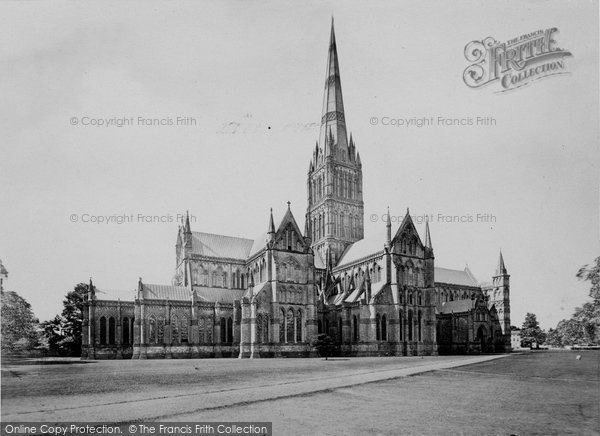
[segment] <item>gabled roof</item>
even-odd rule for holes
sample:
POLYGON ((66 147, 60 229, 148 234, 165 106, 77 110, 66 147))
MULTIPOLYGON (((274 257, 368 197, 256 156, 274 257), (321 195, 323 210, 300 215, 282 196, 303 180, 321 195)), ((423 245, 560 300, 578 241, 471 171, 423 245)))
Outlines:
POLYGON ((360 295, 362 294, 362 290, 360 288, 356 288, 351 292, 345 300, 345 301, 349 303, 353 303, 359 300, 360 295))
POLYGON ((392 239, 392 242, 399 238, 406 228, 409 227, 411 228, 411 233, 414 233, 420 245, 423 246, 420 236, 407 209, 407 212, 397 231, 392 239))
POLYGON ((456 270, 438 267, 434 267, 434 282, 437 283, 451 284, 463 286, 476 287, 480 286, 468 269, 462 270, 456 270))
POLYGON ((476 301, 469 299, 465 299, 459 300, 445 302, 437 306, 437 312, 443 314, 452 313, 462 313, 467 312, 471 310, 476 307, 476 301))
POLYGON ((193 254, 212 257, 229 258, 245 260, 249 255, 254 242, 253 240, 239 237, 235 237, 199 232, 192 232, 192 250, 193 254))
POLYGON ((277 228, 276 233, 275 240, 280 239, 285 227, 290 223, 295 232, 301 237, 303 235, 294 217, 288 202, 288 208, 281 221, 277 228))
POLYGON ((192 294, 188 287, 166 285, 148 284, 143 284, 143 298, 146 299, 167 300, 178 301, 191 301, 192 294))
POLYGON ((382 252, 383 252, 387 237, 385 228, 383 228, 373 234, 369 238, 365 238, 356 242, 349 247, 342 256, 337 266, 345 265, 362 258, 382 252))

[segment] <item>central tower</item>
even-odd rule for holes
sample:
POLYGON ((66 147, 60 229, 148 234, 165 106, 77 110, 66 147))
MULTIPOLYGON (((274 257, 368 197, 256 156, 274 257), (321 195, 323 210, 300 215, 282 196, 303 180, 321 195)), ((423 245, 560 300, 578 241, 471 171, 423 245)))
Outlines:
POLYGON ((347 135, 334 26, 332 18, 325 84, 320 134, 309 166, 307 183, 308 193, 307 221, 313 248, 326 263, 336 265, 344 252, 351 244, 363 238, 364 234, 363 225, 364 209, 362 191, 362 165, 351 135, 349 141, 347 135))

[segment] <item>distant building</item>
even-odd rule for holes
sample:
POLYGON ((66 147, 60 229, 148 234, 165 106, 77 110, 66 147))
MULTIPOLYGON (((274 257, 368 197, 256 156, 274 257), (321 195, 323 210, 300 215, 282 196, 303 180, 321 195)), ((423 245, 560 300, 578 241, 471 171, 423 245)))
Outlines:
MULTIPOLYGON (((98 298, 100 291, 91 286, 85 303, 82 358, 263 357, 315 355, 310 342, 323 332, 333 338, 339 354, 351 356, 386 355, 411 356, 444 353, 474 353, 510 350, 510 315, 509 278, 501 252, 495 274, 488 284, 480 284, 468 269, 456 270, 436 267, 428 222, 422 240, 408 211, 399 227, 393 233, 389 211, 386 224, 379 234, 364 235, 362 162, 353 138, 347 135, 335 35, 332 23, 328 55, 320 136, 313 150, 307 174, 307 207, 304 233, 300 230, 289 205, 277 227, 271 212, 262 235, 250 239, 192 231, 188 218, 181 223, 176 242, 176 270, 172 285, 145 284, 140 278, 133 301, 98 298)), ((401 166, 395 162, 389 168, 395 171, 401 166)))
POLYGON ((521 334, 521 330, 519 329, 515 329, 511 330, 511 348, 514 350, 521 349, 521 339, 522 341, 521 334))

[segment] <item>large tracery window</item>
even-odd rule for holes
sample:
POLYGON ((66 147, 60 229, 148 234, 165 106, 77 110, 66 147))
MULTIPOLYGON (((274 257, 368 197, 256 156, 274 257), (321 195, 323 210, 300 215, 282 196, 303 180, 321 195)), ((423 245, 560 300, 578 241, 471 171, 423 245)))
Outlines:
POLYGON ((156 319, 152 315, 149 319, 148 343, 152 344, 156 344, 157 342, 157 324, 156 319))
POLYGON ((287 311, 286 318, 286 342, 291 343, 293 343, 295 338, 294 333, 294 315, 292 310, 291 308, 287 311))

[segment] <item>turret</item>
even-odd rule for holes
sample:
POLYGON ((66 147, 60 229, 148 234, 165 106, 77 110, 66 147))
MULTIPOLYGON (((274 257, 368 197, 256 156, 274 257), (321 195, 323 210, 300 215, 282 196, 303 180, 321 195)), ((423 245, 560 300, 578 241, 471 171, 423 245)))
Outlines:
POLYGON ((189 217, 189 214, 186 210, 186 216, 184 225, 183 229, 184 247, 185 257, 187 257, 191 254, 192 250, 192 234, 189 217))
POLYGON ((275 234, 276 234, 273 217, 272 208, 270 208, 269 226, 268 229, 267 238, 267 242, 272 243, 275 239, 275 234))
POLYGON ((505 266, 502 252, 500 251, 496 272, 492 280, 492 288, 488 290, 488 294, 491 298, 490 305, 494 305, 496 308, 504 337, 505 349, 510 349, 510 285, 509 281, 510 277, 505 266))

